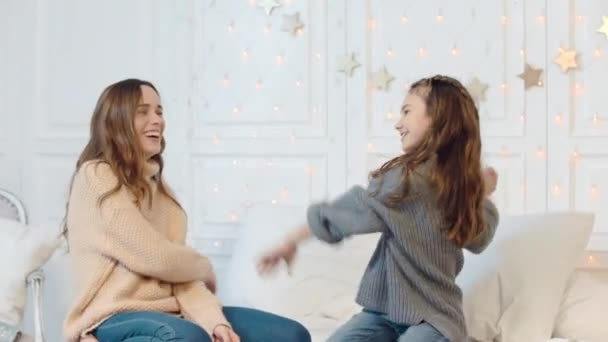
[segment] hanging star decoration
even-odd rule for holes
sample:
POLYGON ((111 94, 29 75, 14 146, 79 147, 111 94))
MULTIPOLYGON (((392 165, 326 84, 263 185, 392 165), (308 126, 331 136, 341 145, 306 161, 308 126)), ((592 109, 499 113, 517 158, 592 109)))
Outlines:
POLYGON ((385 66, 382 66, 380 69, 372 74, 372 84, 375 89, 384 91, 388 90, 388 88, 390 84, 394 79, 394 78, 387 70, 385 66))
POLYGON ((480 81, 478 77, 474 77, 467 85, 466 87, 474 101, 478 104, 481 102, 486 101, 486 92, 489 87, 489 85, 480 81))
POLYGON ((361 65, 360 63, 356 61, 354 53, 350 53, 343 57, 338 61, 339 68, 338 71, 343 72, 345 73, 347 77, 352 77, 353 72, 355 68, 359 67, 361 65))
POLYGON ((257 2, 257 6, 263 8, 268 16, 270 16, 275 8, 280 7, 281 5, 278 1, 274 0, 261 0, 257 2))
POLYGON ((295 14, 289 15, 283 15, 284 22, 282 28, 282 30, 290 33, 295 36, 298 32, 300 30, 304 27, 304 25, 300 18, 300 14, 301 13, 297 12, 295 14))
POLYGON ((525 90, 536 86, 538 87, 542 86, 541 77, 544 69, 538 68, 533 68, 530 64, 526 63, 524 72, 517 76, 524 81, 525 90))
POLYGON ((597 32, 605 34, 605 35, 608 40, 608 16, 602 16, 602 25, 597 31, 597 32))
POLYGON ((577 51, 573 50, 566 50, 560 49, 559 54, 554 61, 554 62, 560 66, 562 72, 566 72, 570 69, 574 69, 578 67, 576 60, 577 51))

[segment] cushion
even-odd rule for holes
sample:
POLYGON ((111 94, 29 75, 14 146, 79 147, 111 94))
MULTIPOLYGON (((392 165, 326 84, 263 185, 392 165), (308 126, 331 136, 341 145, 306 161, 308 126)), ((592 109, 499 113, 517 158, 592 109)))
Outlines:
POLYGON ((16 221, 0 218, 0 270, 2 270, 2 280, 0 284, 0 321, 18 327, 22 321, 27 291, 26 286, 26 278, 30 273, 44 265, 59 244, 58 231, 41 227, 25 226, 16 221))
POLYGON ((595 217, 590 213, 558 213, 536 214, 521 216, 502 216, 493 243, 480 255, 465 253, 465 266, 457 280, 463 291, 464 297, 464 312, 470 337, 480 341, 489 341, 498 340, 504 342, 526 341, 530 342, 545 341, 551 338, 554 324, 568 280, 580 259, 589 239, 595 217))
POLYGON ((259 277, 256 272, 255 263, 261 254, 281 241, 290 231, 306 221, 306 207, 284 207, 259 205, 252 208, 244 217, 239 238, 235 246, 223 297, 224 303, 231 305, 249 306, 283 315, 301 321, 306 321, 316 317, 342 322, 361 309, 354 302, 359 282, 373 251, 378 238, 377 234, 352 238, 339 245, 332 246, 313 239, 301 245, 289 276, 284 264, 275 274, 265 277, 259 277))
POLYGON ((608 341, 608 324, 606 324, 606 314, 608 306, 608 269, 580 269, 575 272, 567 289, 556 320, 554 334, 555 337, 583 340, 590 342, 601 342, 608 341))

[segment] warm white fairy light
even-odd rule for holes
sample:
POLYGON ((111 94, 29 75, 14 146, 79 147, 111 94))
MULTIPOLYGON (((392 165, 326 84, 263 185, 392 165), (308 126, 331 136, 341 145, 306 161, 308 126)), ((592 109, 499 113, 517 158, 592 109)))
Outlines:
POLYGON ((522 49, 520 49, 520 54, 522 57, 525 56, 525 51, 522 47, 522 49))
POLYGON ((537 17, 537 22, 542 25, 544 25, 546 19, 544 15, 540 15, 538 16, 537 17))
POLYGON ((386 52, 387 56, 392 57, 393 55, 394 54, 392 49, 390 47, 386 52))
POLYGON ((252 131, 251 134, 251 138, 256 139, 257 139, 258 135, 256 131, 252 131))
POLYGON ((562 114, 556 114, 554 118, 554 120, 556 124, 561 126, 562 122, 562 114))
POLYGON ((240 111, 240 107, 238 106, 234 106, 233 109, 233 113, 238 114, 240 111))
POLYGON ((263 86, 263 82, 259 79, 258 79, 255 84, 255 86, 256 90, 260 90, 263 86))
POLYGON ((233 165, 236 165, 234 166, 238 165, 238 159, 237 161, 236 159, 232 161, 233 165))
POLYGON ((590 265, 594 263, 596 261, 593 255, 589 255, 587 258, 587 264, 590 265))
POLYGON ((234 22, 230 22, 227 26, 227 29, 229 33, 233 33, 235 31, 235 27, 234 22))
POLYGON ((264 27, 264 32, 267 36, 271 31, 271 26, 270 24, 266 24, 264 27))
POLYGON ((582 15, 577 15, 576 18, 578 20, 576 21, 580 23, 581 22, 585 19, 584 18, 582 15))
POLYGON ((386 114, 386 119, 388 120, 392 120, 394 116, 393 112, 392 111, 388 111, 386 114))
POLYGON ((220 189, 218 184, 214 184, 212 188, 213 192, 217 193, 221 190, 220 189))
POLYGON ((457 47, 453 47, 451 50, 451 52, 452 56, 456 56, 460 55, 460 51, 457 47))
POLYGON ((235 222, 237 222, 239 218, 239 217, 236 213, 232 211, 233 212, 230 212, 228 216, 230 221, 235 222))
POLYGON ((561 192, 561 188, 560 188, 559 184, 555 184, 553 187, 553 193, 555 197, 560 196, 561 192))
POLYGON ((373 152, 374 151, 374 147, 373 143, 368 143, 367 148, 369 152, 373 152))
POLYGON ((521 123, 525 122, 525 114, 522 113, 520 116, 520 121, 521 123))
POLYGON ((525 194, 525 192, 526 194, 528 189, 526 184, 521 184, 520 187, 520 191, 525 194))
POLYGON ((281 111, 281 107, 279 105, 275 105, 273 108, 273 109, 275 112, 279 112, 281 111))
POLYGON ((217 134, 214 134, 212 141, 213 144, 216 145, 220 144, 221 142, 221 140, 217 134))
POLYGON ((314 168, 311 166, 306 166, 304 172, 308 175, 312 175, 314 172, 314 168))
POLYGON ((402 15, 400 19, 402 24, 403 22, 404 24, 408 22, 409 20, 409 19, 406 15, 402 15))
POLYGON ((320 61, 321 59, 321 54, 319 53, 315 53, 315 59, 316 57, 317 61, 320 61))
POLYGON ((592 122, 594 126, 597 126, 599 121, 599 118, 597 113, 595 113, 592 118, 592 122))
POLYGON ((442 23, 444 20, 444 16, 440 14, 436 16, 436 20, 438 23, 442 23))
POLYGON ((578 161, 579 155, 580 154, 576 151, 573 151, 570 156, 572 161, 574 162, 578 161))
POLYGON ((499 154, 503 157, 508 156, 509 152, 508 148, 505 146, 501 146, 499 154))
POLYGON ((280 54, 276 56, 276 61, 278 65, 282 65, 284 63, 285 57, 281 54, 280 54))
POLYGON ((287 187, 285 186, 281 189, 280 195, 283 200, 285 200, 287 199, 289 195, 289 191, 287 187))
POLYGON ((274 206, 275 205, 279 202, 275 199, 272 199, 271 202, 274 206))
POLYGON ((295 144, 296 138, 295 134, 291 133, 289 138, 291 143, 293 144, 294 142, 295 144))
POLYGON ((222 246, 222 242, 218 240, 217 240, 213 242, 213 246, 216 248, 218 248, 222 246))
POLYGON ((590 189, 591 196, 594 200, 595 199, 598 197, 598 187, 596 185, 592 185, 590 189))
POLYGON ((600 48, 596 48, 594 51, 594 56, 599 58, 600 57, 602 56, 602 49, 600 48))
POLYGON ((421 47, 419 48, 418 49, 418 56, 421 57, 426 57, 428 54, 428 50, 426 48, 422 47, 421 47))
POLYGON ((373 17, 368 19, 368 26, 370 30, 374 30, 376 27, 376 21, 373 17))
POLYGON ((229 86, 230 82, 230 80, 228 74, 225 74, 223 80, 222 78, 222 83, 224 87, 225 87, 229 86))
POLYGON ((300 87, 302 86, 302 82, 301 80, 297 80, 295 83, 296 87, 300 87))
POLYGON ((508 24, 508 22, 509 18, 507 16, 503 15, 502 17, 501 15, 501 21, 502 25, 504 25, 508 24))
POLYGON ((537 149, 536 154, 537 158, 540 159, 544 159, 545 155, 545 152, 543 148, 539 146, 537 149))
POLYGON ((249 53, 248 49, 244 49, 242 52, 242 55, 245 60, 249 57, 249 53))

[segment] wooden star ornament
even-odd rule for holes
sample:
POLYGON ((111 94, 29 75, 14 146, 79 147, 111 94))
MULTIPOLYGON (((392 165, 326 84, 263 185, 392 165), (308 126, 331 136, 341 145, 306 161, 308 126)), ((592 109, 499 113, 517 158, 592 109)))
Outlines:
POLYGON ((524 72, 517 76, 524 81, 525 90, 534 87, 542 87, 542 82, 541 77, 544 69, 539 68, 535 68, 526 62, 524 72))
POLYGON ((299 12, 297 12, 291 15, 283 15, 284 22, 283 23, 282 30, 290 33, 295 36, 298 32, 300 30, 304 27, 304 23, 301 21, 299 12))
POLYGON ((357 61, 356 61, 354 53, 351 53, 341 58, 338 62, 339 67, 338 71, 343 72, 345 73, 347 77, 351 77, 355 68, 359 67, 361 64, 357 61))
POLYGON ((602 26, 598 29, 597 30, 598 33, 602 33, 605 34, 605 35, 608 40, 608 16, 602 16, 602 26))
POLYGON ((384 91, 388 90, 388 88, 391 82, 395 79, 387 70, 385 66, 382 66, 380 69, 372 74, 372 84, 375 89, 384 91))
POLYGON ((260 0, 257 2, 257 6, 263 8, 268 16, 270 16, 275 8, 280 7, 281 5, 278 1, 274 0, 260 0))
POLYGON ((486 93, 489 87, 489 85, 480 81, 478 77, 474 77, 467 85, 466 87, 474 101, 479 104, 481 102, 486 101, 486 93))
POLYGON ((575 50, 568 50, 560 49, 559 54, 554 61, 554 62, 560 66, 562 72, 566 72, 570 69, 575 69, 579 66, 576 61, 577 53, 575 50))

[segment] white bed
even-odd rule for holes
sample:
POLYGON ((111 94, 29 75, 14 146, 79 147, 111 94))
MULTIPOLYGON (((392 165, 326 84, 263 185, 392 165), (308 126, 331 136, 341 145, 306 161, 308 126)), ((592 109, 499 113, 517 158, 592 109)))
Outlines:
MULTIPOLYGON (((584 251, 592 225, 593 219, 583 214, 559 214, 504 218, 492 247, 478 257, 466 255, 465 269, 459 282, 465 293, 465 314, 470 333, 480 341, 527 342, 562 341, 576 342, 608 342, 608 329, 604 319, 608 305, 608 252, 584 251)), ((302 219, 303 209, 258 208, 244 219, 243 234, 239 240, 222 294, 226 303, 255 307, 271 311, 296 319, 305 325, 313 336, 313 341, 324 341, 328 335, 360 309, 353 301, 360 277, 375 246, 377 236, 371 235, 357 237, 336 248, 313 242, 303 247, 290 277, 284 270, 269 280, 256 277, 253 260, 266 247, 272 245, 283 232, 282 227, 291 227, 302 219)))

